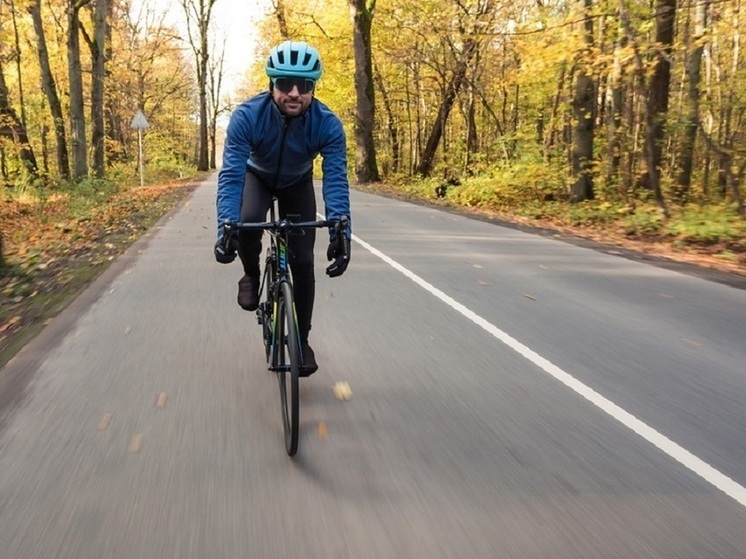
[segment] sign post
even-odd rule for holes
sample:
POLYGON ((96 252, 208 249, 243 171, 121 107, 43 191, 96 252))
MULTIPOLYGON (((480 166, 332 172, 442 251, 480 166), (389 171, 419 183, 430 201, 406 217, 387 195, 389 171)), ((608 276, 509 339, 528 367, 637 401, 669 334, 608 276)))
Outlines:
POLYGON ((138 110, 131 123, 131 128, 137 129, 138 135, 139 168, 140 176, 140 187, 144 186, 144 160, 142 136, 142 131, 149 126, 148 122, 143 113, 142 110, 138 110))

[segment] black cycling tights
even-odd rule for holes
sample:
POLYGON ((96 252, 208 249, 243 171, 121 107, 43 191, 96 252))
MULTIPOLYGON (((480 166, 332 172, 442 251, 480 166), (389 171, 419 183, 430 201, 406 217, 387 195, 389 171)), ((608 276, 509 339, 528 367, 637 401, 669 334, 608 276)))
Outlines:
MULTIPOLYGON (((289 187, 274 190, 249 170, 245 178, 240 216, 240 220, 246 222, 261 222, 266 221, 273 195, 278 199, 280 218, 290 215, 299 215, 301 221, 316 221, 316 202, 311 175, 289 187)), ((315 293, 314 258, 315 229, 306 229, 303 234, 292 234, 289 238, 289 263, 292 275, 299 332, 302 342, 307 342, 310 329, 315 293)), ((262 247, 261 239, 262 231, 240 231, 238 252, 246 274, 259 278, 259 259, 262 247)))

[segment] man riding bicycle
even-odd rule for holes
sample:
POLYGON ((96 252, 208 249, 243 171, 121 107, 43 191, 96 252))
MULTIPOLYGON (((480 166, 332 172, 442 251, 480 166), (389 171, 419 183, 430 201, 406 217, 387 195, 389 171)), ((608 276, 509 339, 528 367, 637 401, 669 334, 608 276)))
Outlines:
MULTIPOLYGON (((315 85, 323 70, 318 51, 304 42, 286 41, 272 49, 265 63, 265 70, 269 78, 269 89, 245 101, 233 112, 228 126, 217 190, 217 213, 219 237, 225 221, 258 222, 265 220, 274 196, 278 201, 279 217, 296 216, 302 221, 316 220, 316 202, 313 185, 313 161, 320 154, 322 158, 322 190, 327 220, 336 220, 350 214, 345 135, 340 118, 314 96, 315 85)), ((315 355, 308 343, 315 293, 314 258, 315 229, 290 237, 289 250, 303 363, 300 376, 308 376, 317 370, 315 355)), ((232 262, 238 252, 245 274, 238 282, 238 305, 251 312, 258 307, 260 281, 259 258, 261 251, 261 231, 241 231, 224 249, 220 237, 215 245, 215 259, 222 264, 232 262)), ((332 262, 325 271, 331 277, 340 276, 350 263, 350 226, 338 234, 331 230, 327 258, 332 262)))

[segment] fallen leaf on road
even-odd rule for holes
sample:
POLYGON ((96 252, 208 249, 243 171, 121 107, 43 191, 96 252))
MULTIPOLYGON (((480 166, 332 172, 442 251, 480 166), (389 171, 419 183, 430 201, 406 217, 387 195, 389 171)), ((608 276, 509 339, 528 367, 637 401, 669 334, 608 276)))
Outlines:
POLYGON ((341 381, 340 382, 336 382, 332 388, 332 391, 335 397, 339 400, 350 400, 352 395, 351 389, 348 382, 341 381))

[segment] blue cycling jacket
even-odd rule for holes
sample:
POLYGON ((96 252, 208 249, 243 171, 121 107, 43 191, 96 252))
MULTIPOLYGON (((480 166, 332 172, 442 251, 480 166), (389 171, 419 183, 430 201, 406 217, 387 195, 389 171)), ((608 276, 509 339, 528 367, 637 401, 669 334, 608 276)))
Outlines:
POLYGON ((347 155, 345 134, 341 121, 325 104, 314 98, 304 114, 294 117, 286 117, 275 104, 269 91, 265 91, 240 104, 231 115, 224 147, 223 161, 218 180, 217 201, 218 235, 222 235, 221 225, 226 221, 238 221, 246 170, 250 169, 274 189, 288 188, 312 171, 313 161, 320 153, 322 157, 323 184, 322 189, 327 219, 333 220, 343 216, 350 216, 349 187, 347 175, 347 155))

